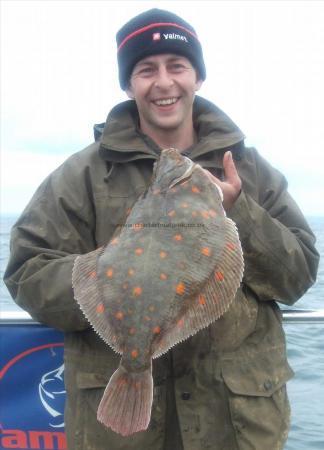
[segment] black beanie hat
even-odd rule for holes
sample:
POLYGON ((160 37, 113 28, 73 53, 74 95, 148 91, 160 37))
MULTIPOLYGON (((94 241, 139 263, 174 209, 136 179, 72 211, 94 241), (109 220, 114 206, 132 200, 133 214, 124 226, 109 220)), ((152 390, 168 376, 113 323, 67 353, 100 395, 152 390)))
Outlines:
POLYGON ((202 48, 195 31, 193 27, 178 16, 170 12, 158 9, 151 9, 135 17, 128 22, 118 31, 116 36, 120 86, 124 90, 127 88, 130 76, 133 69, 137 62, 146 57, 151 55, 167 53, 177 54, 188 58, 197 70, 201 80, 205 80, 206 76, 206 70, 203 58, 202 48))

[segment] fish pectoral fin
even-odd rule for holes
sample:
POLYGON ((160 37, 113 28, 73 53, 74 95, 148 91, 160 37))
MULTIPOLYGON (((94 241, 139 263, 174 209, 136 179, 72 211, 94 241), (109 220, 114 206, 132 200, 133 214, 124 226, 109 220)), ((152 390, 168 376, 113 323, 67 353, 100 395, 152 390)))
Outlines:
POLYGON ((124 436, 128 436, 139 431, 146 430, 150 422, 153 397, 153 389, 152 366, 141 372, 129 372, 121 364, 112 376, 106 388, 98 409, 97 417, 99 421, 116 432, 124 436))
POLYGON ((115 351, 121 354, 122 350, 118 344, 118 340, 113 331, 109 326, 109 320, 107 320, 108 311, 106 309, 98 286, 97 269, 97 262, 104 250, 104 246, 97 249, 97 250, 78 256, 75 261, 72 273, 72 285, 75 299, 79 305, 83 313, 94 329, 105 342, 115 351))

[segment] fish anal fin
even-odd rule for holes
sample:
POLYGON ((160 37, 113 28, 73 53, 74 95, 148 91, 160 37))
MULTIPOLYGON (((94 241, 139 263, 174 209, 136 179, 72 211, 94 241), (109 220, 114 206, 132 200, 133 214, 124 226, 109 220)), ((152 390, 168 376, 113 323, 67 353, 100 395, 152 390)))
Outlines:
POLYGON ((224 237, 224 244, 221 252, 219 256, 217 265, 212 271, 207 281, 198 295, 191 299, 191 303, 185 310, 183 315, 177 318, 177 322, 166 332, 161 341, 157 342, 153 357, 155 358, 160 356, 172 347, 188 338, 215 321, 227 311, 235 297, 237 289, 239 288, 243 276, 244 264, 242 250, 235 224, 231 219, 226 219, 226 231, 224 237))

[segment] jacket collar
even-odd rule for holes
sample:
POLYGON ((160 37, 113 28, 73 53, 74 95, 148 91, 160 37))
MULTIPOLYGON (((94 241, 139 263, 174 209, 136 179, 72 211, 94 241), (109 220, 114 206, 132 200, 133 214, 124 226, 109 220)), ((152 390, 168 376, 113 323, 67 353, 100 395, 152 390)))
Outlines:
MULTIPOLYGON (((157 159, 161 150, 150 138, 142 133, 138 126, 138 114, 135 102, 131 100, 120 103, 113 108, 109 114, 105 124, 95 125, 95 138, 100 141, 99 154, 107 161, 120 163, 142 159, 157 159)), ((228 116, 215 105, 202 97, 196 96, 193 109, 194 125, 197 131, 198 141, 186 154, 192 159, 203 164, 205 166, 217 166, 221 165, 219 159, 228 148, 240 146, 243 144, 244 136, 242 132, 228 116)))

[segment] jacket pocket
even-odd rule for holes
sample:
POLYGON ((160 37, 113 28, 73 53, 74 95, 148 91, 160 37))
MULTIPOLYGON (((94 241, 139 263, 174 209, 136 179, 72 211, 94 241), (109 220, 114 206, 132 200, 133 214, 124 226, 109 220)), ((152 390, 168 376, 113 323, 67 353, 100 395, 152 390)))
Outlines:
POLYGON ((244 361, 226 362, 222 369, 222 376, 228 392, 228 400, 232 425, 235 431, 237 443, 240 450, 260 449, 267 450, 282 449, 287 438, 290 420, 290 408, 286 388, 286 382, 293 376, 293 372, 287 362, 283 360, 278 366, 275 362, 277 356, 271 352, 267 355, 260 355, 254 360, 244 361))
POLYGON ((82 372, 77 374, 77 385, 79 389, 87 389, 106 388, 104 387, 108 384, 109 378, 109 377, 102 374, 92 373, 84 373, 82 372))
POLYGON ((294 373, 288 363, 286 358, 285 347, 280 345, 266 351, 248 355, 248 350, 244 356, 240 356, 234 359, 227 359, 222 362, 222 376, 227 386, 233 393, 241 395, 258 396, 269 397, 289 380, 293 377, 294 373))

